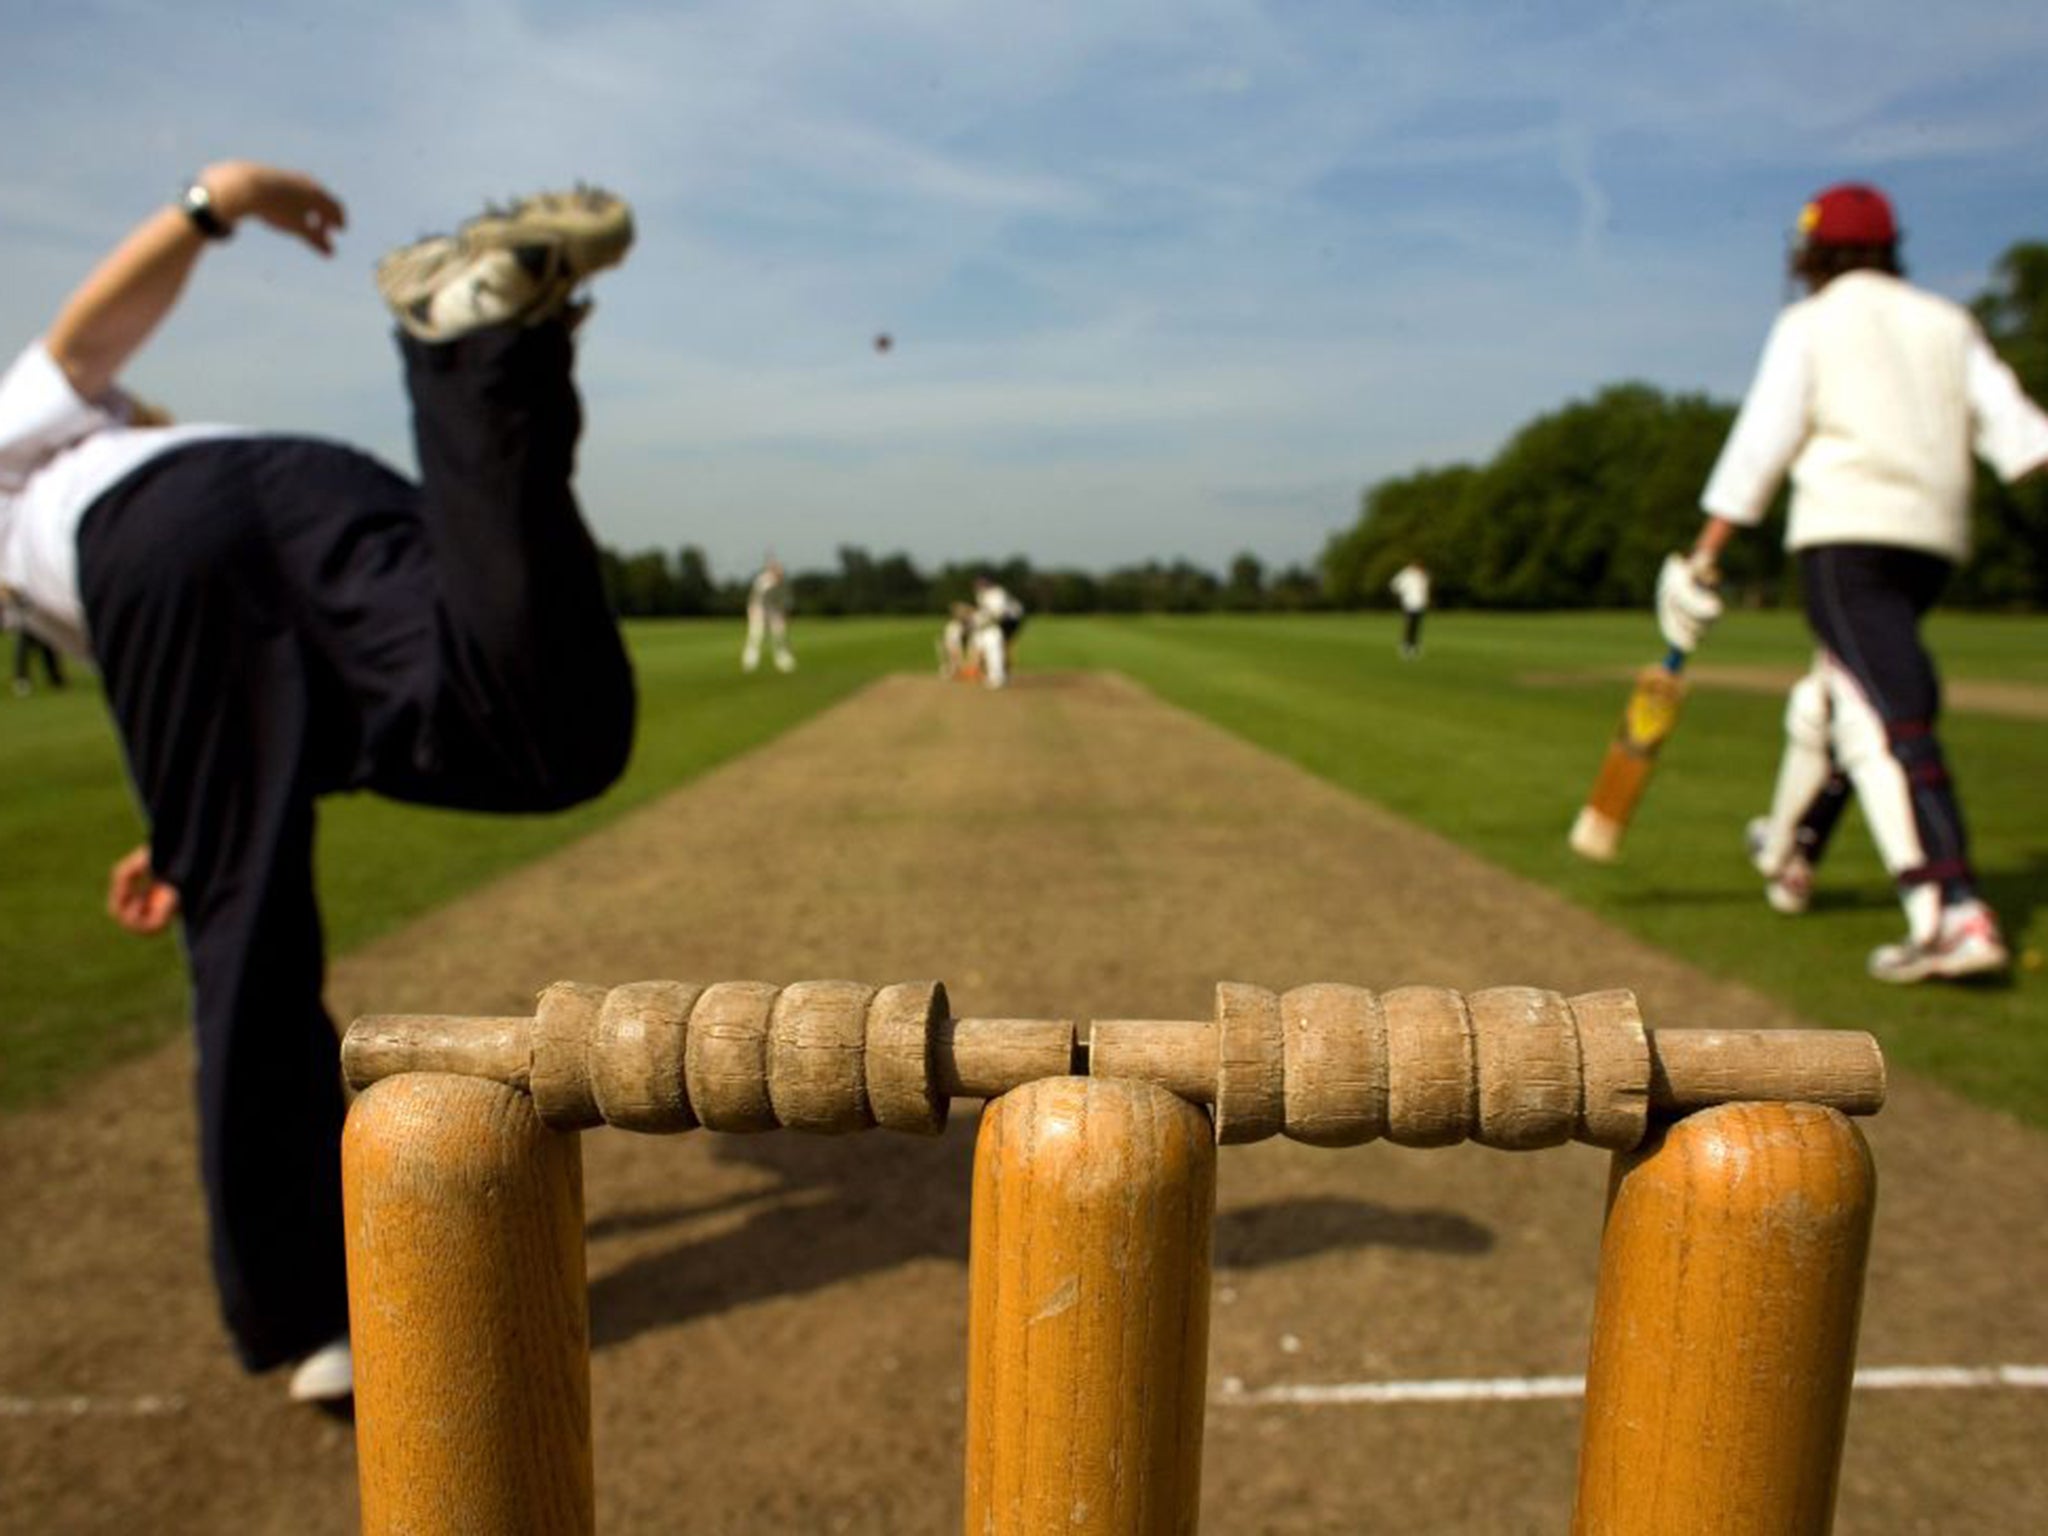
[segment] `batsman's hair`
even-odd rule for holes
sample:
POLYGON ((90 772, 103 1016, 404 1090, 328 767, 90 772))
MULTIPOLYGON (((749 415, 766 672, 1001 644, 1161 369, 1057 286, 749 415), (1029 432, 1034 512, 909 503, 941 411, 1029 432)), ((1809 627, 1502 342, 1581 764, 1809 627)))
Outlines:
POLYGON ((1871 270, 1903 277, 1906 271, 1898 253, 1898 241, 1875 244, 1839 244, 1795 243, 1790 254, 1790 271, 1794 277, 1806 283, 1811 291, 1818 291, 1834 278, 1852 271, 1871 270))

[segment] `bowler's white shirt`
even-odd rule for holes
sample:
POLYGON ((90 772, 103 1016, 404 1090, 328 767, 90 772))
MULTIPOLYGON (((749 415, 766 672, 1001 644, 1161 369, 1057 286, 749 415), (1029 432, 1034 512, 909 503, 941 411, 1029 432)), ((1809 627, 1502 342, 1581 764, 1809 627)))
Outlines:
POLYGON ((98 402, 82 398, 40 340, 30 344, 0 378, 0 582, 17 592, 31 630, 82 660, 89 656, 83 600, 79 586, 77 534, 85 514, 103 493, 148 461, 187 442, 246 434, 243 429, 214 424, 138 428, 127 425, 135 402, 117 389, 98 402))
POLYGON ((1794 485, 1786 542, 1791 549, 1838 543, 1871 543, 1919 549, 1959 562, 1970 553, 1969 504, 1975 451, 2006 481, 2048 461, 2048 414, 2027 397, 1966 309, 1887 274, 1857 270, 1783 310, 1770 332, 1756 376, 1701 498, 1704 511, 1740 525, 1759 523, 1788 467, 1794 485))

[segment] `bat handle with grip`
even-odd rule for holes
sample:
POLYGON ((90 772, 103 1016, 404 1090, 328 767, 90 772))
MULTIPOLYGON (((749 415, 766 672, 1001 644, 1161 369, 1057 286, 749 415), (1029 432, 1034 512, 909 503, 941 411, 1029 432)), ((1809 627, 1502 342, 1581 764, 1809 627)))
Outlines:
POLYGON ((1676 646, 1671 646, 1667 651, 1661 663, 1664 670, 1675 676, 1683 672, 1687 659, 1686 653, 1676 646))

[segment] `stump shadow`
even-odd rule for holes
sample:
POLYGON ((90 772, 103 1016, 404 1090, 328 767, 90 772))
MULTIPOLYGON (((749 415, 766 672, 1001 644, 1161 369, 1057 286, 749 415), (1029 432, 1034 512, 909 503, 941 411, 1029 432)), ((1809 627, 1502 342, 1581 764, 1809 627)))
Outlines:
POLYGON ((935 1258, 962 1265, 967 1254, 973 1139, 971 1122, 933 1140, 876 1132, 853 1137, 820 1137, 788 1132, 717 1136, 715 1155, 771 1174, 764 1188, 710 1202, 618 1214, 591 1228, 593 1236, 648 1231, 713 1215, 736 1216, 736 1224, 715 1234, 685 1239, 592 1280, 589 1290, 592 1348, 602 1349, 649 1331, 776 1297, 803 1295, 849 1279, 935 1258))
MULTIPOLYGON (((766 1187, 706 1201, 613 1213, 590 1225, 597 1241, 715 1219, 730 1223, 715 1234, 690 1236, 593 1279, 589 1289, 592 1348, 614 1347, 647 1332, 774 1298, 797 1296, 924 1259, 965 1267, 969 1241, 974 1125, 971 1116, 940 1139, 875 1133, 843 1139, 787 1133, 719 1136, 715 1155, 773 1175, 766 1187)), ((1457 1212, 1438 1209, 1403 1210, 1343 1197, 1287 1198, 1218 1212, 1214 1261, 1219 1268, 1247 1269, 1279 1265, 1335 1250, 1386 1247, 1478 1256, 1495 1246, 1492 1230, 1457 1212)))
POLYGON ((1352 1198, 1322 1196, 1285 1199, 1219 1212, 1215 1225, 1214 1265, 1220 1269, 1251 1270, 1279 1265, 1333 1251, 1373 1248, 1400 1249, 1451 1255, 1478 1256, 1492 1252, 1496 1241, 1493 1229, 1460 1212, 1438 1208, 1401 1209, 1352 1198))

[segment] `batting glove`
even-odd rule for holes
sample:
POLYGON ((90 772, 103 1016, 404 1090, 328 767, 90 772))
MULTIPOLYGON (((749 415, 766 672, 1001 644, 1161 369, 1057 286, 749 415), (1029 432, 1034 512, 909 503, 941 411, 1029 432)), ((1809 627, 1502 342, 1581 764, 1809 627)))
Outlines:
POLYGON ((1683 653, 1691 653, 1714 621, 1722 614, 1724 606, 1717 589, 1718 573, 1710 560, 1673 553, 1667 556, 1661 568, 1656 590, 1656 610, 1660 629, 1667 643, 1683 653))

